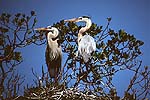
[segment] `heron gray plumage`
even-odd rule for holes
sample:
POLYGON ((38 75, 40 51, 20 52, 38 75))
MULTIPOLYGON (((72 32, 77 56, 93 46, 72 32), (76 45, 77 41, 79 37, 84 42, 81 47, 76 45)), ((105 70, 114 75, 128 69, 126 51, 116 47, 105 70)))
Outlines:
POLYGON ((52 79, 53 77, 56 83, 58 80, 58 76, 60 72, 61 68, 62 52, 61 46, 59 45, 58 41, 59 41, 58 37, 59 33, 58 29, 54 27, 49 26, 45 28, 39 28, 35 30, 44 31, 48 34, 46 34, 47 40, 47 45, 45 54, 46 62, 48 68, 49 74, 52 79))
POLYGON ((91 52, 92 54, 95 50, 96 52, 96 43, 93 37, 87 34, 85 35, 82 34, 85 32, 91 27, 92 23, 90 17, 85 16, 81 16, 83 17, 76 18, 65 20, 63 21, 68 22, 84 22, 86 23, 85 27, 83 27, 79 30, 78 37, 78 47, 77 56, 80 55, 83 57, 84 62, 88 62, 91 57, 91 52))

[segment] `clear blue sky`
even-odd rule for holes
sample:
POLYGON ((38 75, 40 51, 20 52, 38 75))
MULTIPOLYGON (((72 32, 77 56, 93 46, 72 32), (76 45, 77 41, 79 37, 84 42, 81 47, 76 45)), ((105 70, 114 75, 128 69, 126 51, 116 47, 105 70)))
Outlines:
MULTIPOLYGON (((30 11, 33 10, 36 12, 38 22, 36 27, 41 27, 49 25, 51 25, 54 23, 63 19, 66 19, 74 17, 78 17, 84 15, 88 15, 92 17, 92 21, 97 24, 100 25, 105 25, 107 21, 106 18, 108 17, 112 17, 111 26, 111 28, 117 31, 117 30, 122 29, 126 30, 129 33, 135 35, 136 38, 141 40, 145 43, 143 47, 142 46, 143 56, 142 54, 141 58, 143 61, 143 65, 150 65, 150 52, 149 54, 150 48, 150 0, 0 0, 0 13, 5 12, 13 14, 18 12, 22 12, 30 15, 30 11)), ((31 46, 26 47, 23 51, 24 62, 21 65, 19 70, 21 74, 26 75, 26 83, 28 83, 32 81, 31 67, 33 67, 36 72, 40 75, 41 71, 41 66, 43 65, 45 70, 47 69, 45 63, 45 45, 41 46, 40 47, 31 45, 31 46)), ((129 78, 131 75, 123 72, 122 73, 118 73, 117 77, 114 80, 115 85, 120 89, 117 89, 120 95, 122 95, 127 83, 129 82, 129 78)))

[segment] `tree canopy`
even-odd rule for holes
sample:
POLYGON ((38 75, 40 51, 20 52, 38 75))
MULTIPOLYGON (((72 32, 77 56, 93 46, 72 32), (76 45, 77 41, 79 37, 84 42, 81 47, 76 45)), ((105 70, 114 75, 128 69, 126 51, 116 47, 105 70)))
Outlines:
MULTIPOLYGON (((90 98, 95 99, 101 98, 103 100, 119 100, 120 96, 117 96, 117 92, 112 80, 117 72, 127 70, 132 73, 133 73, 133 77, 131 77, 130 83, 125 91, 123 99, 144 99, 149 97, 150 95, 149 87, 150 83, 150 70, 148 66, 142 67, 142 62, 139 57, 141 56, 142 52, 140 48, 144 43, 140 40, 136 39, 136 37, 132 34, 127 33, 124 29, 120 29, 117 31, 113 30, 110 26, 111 22, 111 18, 107 18, 106 22, 106 26, 97 25, 96 23, 92 23, 92 25, 89 30, 84 33, 92 36, 95 40, 97 49, 93 54, 91 60, 86 63, 83 60, 81 56, 75 57, 76 52, 78 48, 77 41, 77 35, 79 31, 82 26, 72 22, 64 22, 64 20, 61 20, 51 25, 59 29, 60 33, 60 37, 59 43, 61 44, 63 55, 65 55, 65 62, 60 73, 61 80, 57 85, 53 83, 51 79, 50 79, 45 71, 41 68, 42 75, 40 80, 37 78, 37 84, 33 87, 29 87, 25 89, 24 94, 24 98, 29 98, 34 97, 38 99, 48 98, 51 99, 73 99, 77 98, 82 100, 90 98), (61 94, 65 94, 64 96, 61 94)), ((12 98, 18 97, 18 92, 22 83, 24 82, 24 76, 19 75, 15 70, 19 64, 23 61, 21 53, 19 50, 29 45, 34 44, 38 46, 45 44, 46 42, 45 32, 42 31, 38 32, 34 30, 37 22, 35 11, 31 11, 30 15, 19 13, 12 15, 6 13, 0 14, 0 52, 0 90, 1 99, 12 98)))

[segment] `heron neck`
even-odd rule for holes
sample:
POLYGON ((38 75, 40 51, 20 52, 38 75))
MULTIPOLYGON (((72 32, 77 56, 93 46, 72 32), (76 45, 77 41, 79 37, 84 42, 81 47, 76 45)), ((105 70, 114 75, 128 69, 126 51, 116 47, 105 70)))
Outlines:
POLYGON ((78 43, 79 43, 82 37, 83 37, 81 33, 79 33, 78 36, 78 43))
POLYGON ((47 42, 50 48, 52 45, 52 41, 53 43, 52 38, 49 38, 49 36, 47 42))
POLYGON ((81 34, 88 30, 91 26, 92 24, 91 20, 90 19, 85 21, 86 23, 85 27, 83 27, 79 30, 79 34, 81 34))
POLYGON ((55 39, 58 35, 58 33, 56 32, 52 34, 50 33, 48 33, 47 37, 48 45, 51 46, 49 47, 54 46, 54 42, 57 42, 57 39, 55 39), (53 40, 54 39, 56 40, 53 40))

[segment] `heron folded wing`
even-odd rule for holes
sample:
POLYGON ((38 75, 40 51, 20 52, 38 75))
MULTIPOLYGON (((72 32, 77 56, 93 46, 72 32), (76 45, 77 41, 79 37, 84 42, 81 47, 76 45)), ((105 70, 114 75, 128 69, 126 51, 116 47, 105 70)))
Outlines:
MULTIPOLYGON (((61 50, 58 51, 61 51, 57 53, 57 55, 52 53, 55 53, 51 50, 53 49, 50 49, 47 45, 46 53, 45 51, 46 62, 48 69, 50 77, 53 78, 57 77, 61 68, 61 58, 62 60, 61 50)), ((59 47, 58 49, 60 49, 59 47)))
POLYGON ((91 56, 91 52, 92 54, 96 49, 96 44, 94 38, 88 35, 84 35, 81 39, 81 41, 79 43, 78 51, 79 53, 83 58, 85 62, 87 62, 91 56))

